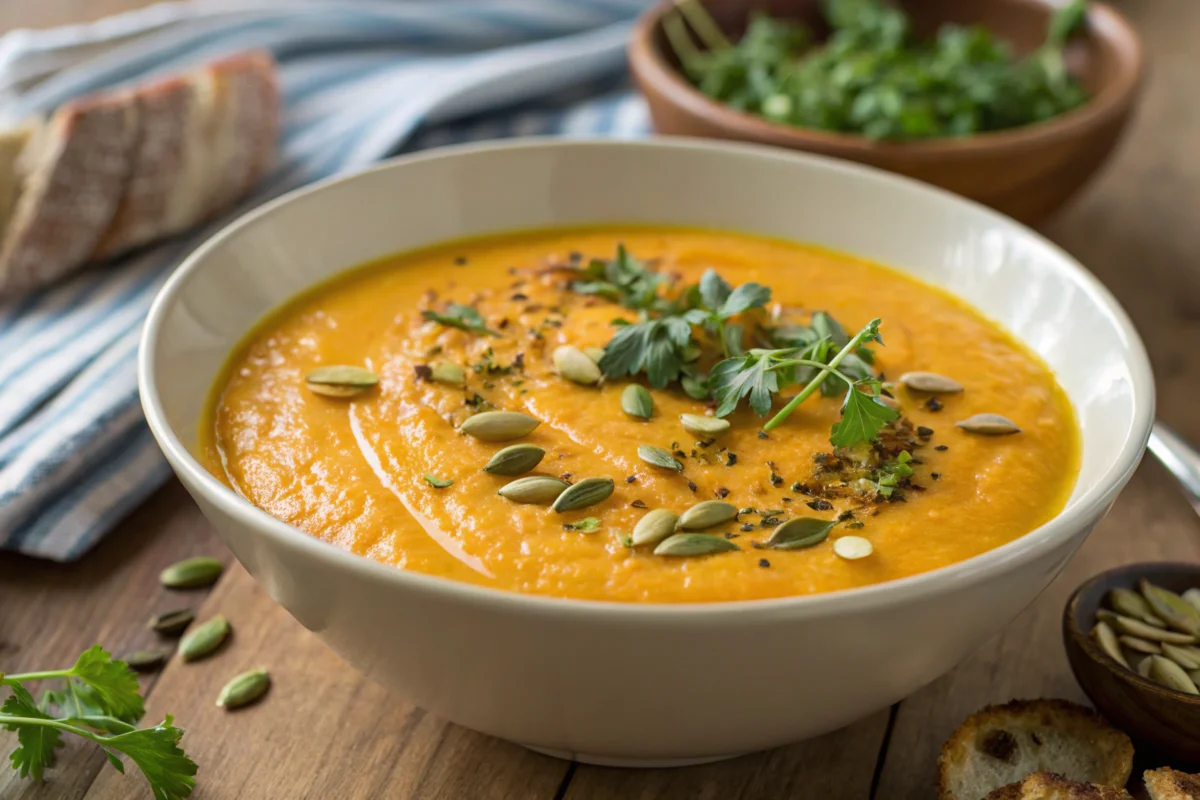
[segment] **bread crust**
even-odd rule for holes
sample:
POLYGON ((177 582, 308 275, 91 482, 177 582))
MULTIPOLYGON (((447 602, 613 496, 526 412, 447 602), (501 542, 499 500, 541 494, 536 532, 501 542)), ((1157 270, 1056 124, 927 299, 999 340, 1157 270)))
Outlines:
POLYGON ((1131 795, 1122 788, 1106 787, 1072 781, 1051 772, 1037 772, 1026 777, 1023 781, 1002 787, 988 794, 984 800, 1132 800, 1131 795))
POLYGON ((1152 800, 1200 800, 1200 775, 1192 775, 1165 767, 1144 772, 1143 777, 1146 788, 1152 800))

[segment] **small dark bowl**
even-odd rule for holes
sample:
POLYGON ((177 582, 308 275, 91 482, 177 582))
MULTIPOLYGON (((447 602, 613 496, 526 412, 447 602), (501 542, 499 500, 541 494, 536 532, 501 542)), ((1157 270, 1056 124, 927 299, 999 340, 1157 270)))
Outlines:
MULTIPOLYGON (((644 13, 630 41, 629 60, 633 75, 648 104, 655 130, 659 133, 754 142, 844 158, 922 180, 990 206, 1025 223, 1037 223, 1059 208, 1086 183, 1109 157, 1129 119, 1141 84, 1143 65, 1140 38, 1120 14, 1100 2, 1090 2, 1086 29, 1074 37, 1066 52, 1069 67, 1092 96, 1084 105, 1042 123, 963 137, 896 142, 872 140, 857 134, 825 131, 778 124, 731 108, 706 97, 685 79, 662 31, 662 19, 674 3, 665 0, 644 13)), ((1012 45, 1016 53, 1027 54, 1042 42, 1054 4, 1051 0, 895 0, 911 17, 917 34, 932 34, 942 23, 981 24, 1012 45)), ((819 0, 701 0, 722 30, 736 39, 744 31, 750 12, 761 8, 776 16, 807 22, 820 33, 819 0)))
POLYGON ((1090 636, 1096 614, 1109 590, 1120 587, 1136 590, 1138 579, 1146 578, 1155 584, 1178 593, 1200 585, 1200 565, 1162 562, 1125 565, 1097 575, 1080 586, 1069 599, 1063 615, 1063 637, 1070 665, 1080 685, 1099 711, 1139 745, 1154 751, 1177 769, 1200 767, 1200 697, 1168 689, 1123 667, 1103 652, 1090 636))

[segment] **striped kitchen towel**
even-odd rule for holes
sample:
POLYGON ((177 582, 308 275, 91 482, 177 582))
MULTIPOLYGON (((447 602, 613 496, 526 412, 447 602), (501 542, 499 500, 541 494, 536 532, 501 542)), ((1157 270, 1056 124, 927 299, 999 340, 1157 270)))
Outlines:
MULTIPOLYGON (((530 134, 639 135, 648 127, 643 105, 627 88, 623 48, 633 21, 646 0, 197 0, 163 4, 90 24, 43 31, 13 31, 0 38, 0 116, 10 122, 91 91, 170 72, 237 51, 268 47, 279 61, 286 110, 280 162, 241 210, 300 185, 401 152, 461 141, 530 134)), ((46 290, 0 301, 0 547, 57 560, 75 560, 166 479, 169 471, 142 417, 136 392, 135 355, 140 328, 152 297, 181 258, 229 218, 110 267, 88 272, 46 290)))

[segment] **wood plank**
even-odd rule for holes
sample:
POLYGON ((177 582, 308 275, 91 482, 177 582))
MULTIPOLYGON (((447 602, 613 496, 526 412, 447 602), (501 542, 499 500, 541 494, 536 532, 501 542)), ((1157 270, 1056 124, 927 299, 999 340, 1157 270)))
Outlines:
POLYGON ((890 713, 886 710, 847 728, 814 740, 717 763, 681 769, 624 770, 581 765, 575 770, 564 800, 725 800, 732 797, 741 800, 777 800, 781 798, 866 798, 870 793, 873 775, 884 741, 890 713))
MULTIPOLYGON (((73 564, 58 564, 0 552, 0 670, 11 673, 70 666, 81 651, 98 642, 117 655, 161 643, 157 636, 146 628, 146 620, 158 613, 200 603, 207 592, 171 592, 158 586, 158 573, 168 564, 193 555, 210 554, 231 562, 232 557, 178 482, 172 481, 109 535, 85 558, 73 564)), ((8 800, 31 798, 80 798, 105 762, 96 748, 73 742, 61 750, 57 766, 43 785, 18 779, 5 760, 0 773, 0 796, 8 800)), ((0 731, 0 753, 6 754, 14 747, 15 734, 0 731)), ((154 680, 152 675, 142 683, 149 690, 154 680)))
MULTIPOLYGON (((208 660, 186 665, 174 659, 164 672, 149 701, 147 719, 159 719, 169 711, 188 732, 181 743, 201 768, 195 798, 374 798, 383 797, 553 800, 570 764, 447 723, 388 693, 342 662, 272 600, 239 565, 229 572, 204 605, 202 617, 226 613, 236 633, 227 647, 208 660), (274 686, 259 705, 229 713, 213 705, 221 686, 235 674, 261 666, 271 671, 274 686)), ((110 769, 101 773, 87 796, 88 800, 130 800, 153 796, 138 774, 123 776, 110 769)))

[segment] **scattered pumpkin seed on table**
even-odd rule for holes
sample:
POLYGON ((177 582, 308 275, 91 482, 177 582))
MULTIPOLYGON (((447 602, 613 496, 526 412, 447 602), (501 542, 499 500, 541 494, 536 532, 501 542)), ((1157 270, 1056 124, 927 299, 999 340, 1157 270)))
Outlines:
POLYGON ((532 470, 541 462, 545 455, 545 450, 539 446, 527 443, 522 443, 508 446, 496 452, 483 468, 486 473, 504 476, 514 476, 521 475, 532 470))
POLYGON ((346 365, 330 365, 320 367, 310 372, 305 378, 307 386, 312 392, 326 396, 340 398, 352 397, 370 389, 379 383, 379 377, 373 372, 362 367, 346 365))
POLYGON ((126 655, 121 659, 132 669, 139 672, 149 672, 154 671, 161 667, 165 661, 168 654, 166 650, 159 648, 150 649, 137 651, 126 655))
POLYGON ((183 560, 168 567, 160 573, 160 582, 165 588, 180 589, 203 588, 213 585, 219 578, 223 571, 223 564, 216 558, 205 556, 201 556, 183 560))
POLYGON ((270 678, 266 669, 256 669, 239 674, 228 682, 222 689, 216 701, 216 705, 231 710, 247 706, 261 699, 270 687, 270 678))
POLYGON ((194 614, 191 609, 181 609, 159 615, 150 620, 148 627, 161 635, 171 637, 181 635, 186 628, 194 621, 194 614))
POLYGON ((494 442, 509 441, 520 438, 532 432, 541 423, 537 419, 521 412, 496 410, 480 412, 469 417, 459 426, 462 432, 482 441, 494 442))
POLYGON ((190 631, 181 641, 179 645, 179 654, 183 661, 188 662, 199 660, 216 652, 227 639, 231 631, 231 627, 227 619, 222 615, 218 615, 190 631))

